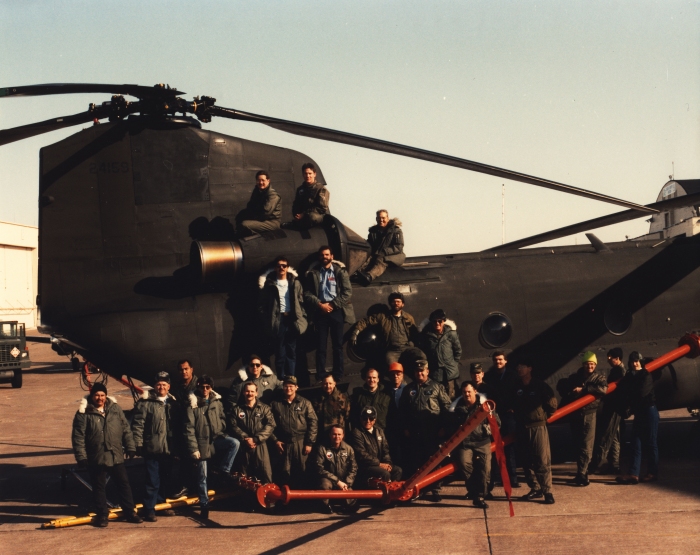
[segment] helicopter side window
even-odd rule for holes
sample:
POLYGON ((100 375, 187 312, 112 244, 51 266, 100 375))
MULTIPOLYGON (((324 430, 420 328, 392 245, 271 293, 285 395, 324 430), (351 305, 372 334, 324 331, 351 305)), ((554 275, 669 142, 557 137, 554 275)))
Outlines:
POLYGON ((489 315, 483 322, 480 328, 479 338, 481 343, 490 348, 498 348, 504 346, 510 341, 512 334, 512 325, 508 317, 504 313, 497 312, 489 315))

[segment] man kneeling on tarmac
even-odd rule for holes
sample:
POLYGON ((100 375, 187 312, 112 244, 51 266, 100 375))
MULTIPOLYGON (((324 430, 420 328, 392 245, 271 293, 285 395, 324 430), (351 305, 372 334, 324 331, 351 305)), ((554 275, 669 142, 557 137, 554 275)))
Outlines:
MULTIPOLYGON (((328 432, 328 441, 318 446, 314 460, 314 469, 317 476, 319 489, 326 490, 341 490, 346 491, 351 489, 356 477, 358 468, 353 448, 344 441, 344 429, 338 425, 333 425, 328 432)), ((351 511, 357 510, 358 506, 355 499, 344 499, 343 504, 346 510, 351 511)), ((334 512, 329 499, 325 499, 323 503, 323 512, 330 514, 334 512)))
POLYGON ((389 450, 389 446, 383 429, 376 425, 377 419, 377 410, 371 406, 365 406, 360 413, 360 427, 355 427, 351 433, 351 442, 355 450, 358 466, 358 480, 363 486, 371 479, 378 479, 386 482, 400 480, 403 472, 400 467, 393 465, 389 450))

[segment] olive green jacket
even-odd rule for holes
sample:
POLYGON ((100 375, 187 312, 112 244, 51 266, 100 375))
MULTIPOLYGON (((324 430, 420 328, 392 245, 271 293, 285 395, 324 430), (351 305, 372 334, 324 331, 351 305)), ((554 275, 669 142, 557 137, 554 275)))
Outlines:
POLYGON ((134 414, 132 424, 132 431, 136 447, 142 449, 142 455, 147 456, 166 455, 173 454, 174 426, 177 426, 177 421, 182 418, 181 407, 173 395, 168 394, 168 402, 164 403, 158 400, 155 390, 145 391, 134 407, 134 414))
POLYGON ((105 406, 104 416, 91 404, 89 395, 83 398, 73 420, 72 437, 73 450, 77 461, 85 460, 91 465, 113 466, 124 462, 124 451, 131 453, 135 452, 135 445, 131 430, 124 414, 114 397, 108 397, 105 406))
POLYGON ((226 419, 220 395, 212 390, 209 396, 209 403, 202 397, 194 393, 189 395, 189 404, 186 409, 184 431, 187 448, 190 456, 199 450, 201 460, 211 459, 215 452, 213 443, 216 438, 226 435, 226 419))

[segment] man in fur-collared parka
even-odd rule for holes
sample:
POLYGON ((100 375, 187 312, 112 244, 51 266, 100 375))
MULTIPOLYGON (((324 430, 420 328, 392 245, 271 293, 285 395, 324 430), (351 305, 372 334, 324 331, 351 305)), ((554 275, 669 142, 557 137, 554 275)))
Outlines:
POLYGON ((258 314, 262 332, 272 341, 275 357, 275 368, 278 378, 295 375, 296 361, 296 346, 297 338, 306 331, 308 326, 303 301, 303 288, 297 277, 297 272, 289 266, 286 256, 278 256, 274 262, 274 269, 265 271, 259 278, 258 283, 261 290, 258 305, 258 314))
POLYGON ((131 489, 124 463, 125 458, 135 457, 136 449, 131 430, 124 414, 115 397, 108 397, 106 385, 97 383, 92 386, 89 394, 83 398, 73 420, 72 439, 73 450, 79 467, 88 469, 92 484, 93 497, 97 515, 94 522, 96 526, 104 527, 108 526, 109 512, 105 489, 108 475, 112 477, 117 485, 123 517, 129 522, 140 523, 144 520, 136 513, 131 489))
POLYGON ((231 406, 240 403, 243 386, 247 383, 254 383, 257 388, 257 399, 268 405, 273 401, 276 391, 282 390, 282 383, 275 375, 270 367, 262 363, 262 359, 256 354, 253 354, 249 357, 247 366, 241 367, 238 372, 238 376, 233 381, 230 388, 230 395, 226 404, 227 413, 231 406))
POLYGON ((431 379, 443 385, 451 398, 454 399, 459 392, 458 381, 460 376, 459 371, 459 363, 462 353, 460 341, 456 330, 457 326, 452 320, 448 320, 443 309, 437 309, 431 313, 428 319, 423 321, 419 327, 421 331, 420 344, 428 359, 431 379))
POLYGON ((406 257, 403 251, 404 245, 403 233, 401 228, 402 224, 398 218, 389 219, 388 210, 381 209, 376 212, 376 225, 370 227, 367 240, 371 248, 371 252, 369 257, 353 276, 354 281, 366 286, 384 273, 390 264, 401 266, 404 262, 406 257))

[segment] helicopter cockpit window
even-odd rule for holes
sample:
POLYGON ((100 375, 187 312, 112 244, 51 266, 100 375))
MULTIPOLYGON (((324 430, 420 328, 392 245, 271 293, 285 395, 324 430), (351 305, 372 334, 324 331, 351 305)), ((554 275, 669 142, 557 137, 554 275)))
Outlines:
POLYGON ((480 340, 486 347, 497 348, 504 346, 510 341, 512 334, 512 325, 508 317, 501 313, 492 313, 482 323, 479 334, 480 340))
POLYGON ((613 303, 606 308, 603 319, 606 327, 609 332, 614 335, 624 335, 630 328, 633 321, 633 317, 630 311, 623 306, 617 303, 613 303))

